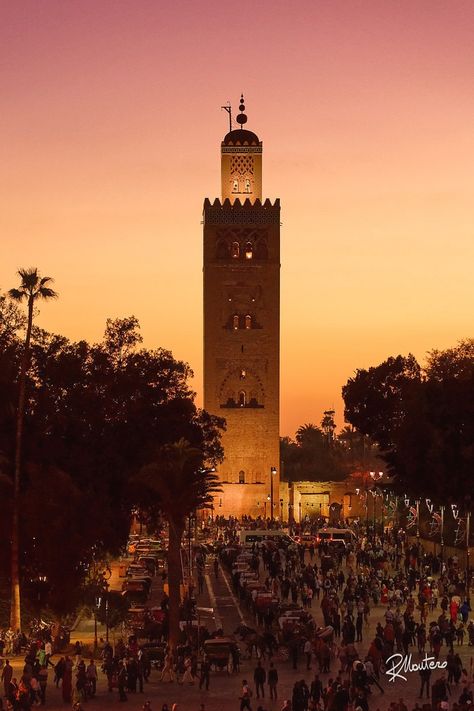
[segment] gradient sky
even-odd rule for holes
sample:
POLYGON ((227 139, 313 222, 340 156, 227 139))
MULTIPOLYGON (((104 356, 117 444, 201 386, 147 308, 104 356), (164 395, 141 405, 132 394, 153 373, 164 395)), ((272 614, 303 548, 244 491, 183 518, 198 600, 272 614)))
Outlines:
POLYGON ((264 141, 264 195, 282 200, 281 434, 292 434, 301 422, 319 422, 324 408, 335 407, 342 425, 340 389, 354 370, 410 350, 421 360, 428 349, 449 347, 472 334, 474 297, 474 87, 474 2, 459 0, 364 0, 256 1, 62 0, 2 0, 0 25, 1 149, 0 172, 0 289, 15 286, 17 267, 35 266, 55 279, 60 300, 42 307, 37 324, 75 339, 100 340, 106 318, 136 314, 147 346, 165 346, 192 365, 199 398, 202 388, 202 201, 219 195, 219 144, 227 129, 227 116, 219 106, 245 93, 249 126, 264 141))

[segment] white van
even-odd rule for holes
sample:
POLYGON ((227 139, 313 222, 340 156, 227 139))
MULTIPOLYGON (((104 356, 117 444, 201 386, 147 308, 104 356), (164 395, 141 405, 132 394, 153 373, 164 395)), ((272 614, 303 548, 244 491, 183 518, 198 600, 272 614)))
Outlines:
POLYGON ((316 537, 318 543, 324 542, 333 545, 341 545, 346 546, 350 544, 354 547, 357 541, 355 533, 351 529, 345 528, 332 528, 329 527, 318 530, 316 537))
POLYGON ((261 543, 267 541, 271 541, 278 544, 279 543, 285 546, 292 544, 294 544, 294 540, 284 531, 280 529, 256 529, 254 530, 240 530, 239 535, 240 544, 250 548, 255 543, 261 543))

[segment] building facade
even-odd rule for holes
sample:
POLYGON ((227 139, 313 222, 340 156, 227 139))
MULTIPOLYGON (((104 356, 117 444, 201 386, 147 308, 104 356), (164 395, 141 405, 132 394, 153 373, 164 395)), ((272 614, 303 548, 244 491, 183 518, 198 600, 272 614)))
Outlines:
POLYGON ((230 131, 221 142, 221 200, 204 201, 204 406, 207 411, 225 418, 228 426, 223 436, 225 459, 217 469, 224 490, 214 501, 215 514, 241 516, 245 514, 254 516, 263 515, 278 517, 280 512, 279 419, 280 243, 280 203, 262 199, 262 143, 255 133, 243 128, 246 120, 242 98, 237 120, 241 127, 230 131))

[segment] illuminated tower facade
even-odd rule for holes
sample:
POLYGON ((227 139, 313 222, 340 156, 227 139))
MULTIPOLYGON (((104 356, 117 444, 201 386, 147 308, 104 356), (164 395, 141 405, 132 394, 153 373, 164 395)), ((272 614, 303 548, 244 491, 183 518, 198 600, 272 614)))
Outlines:
POLYGON ((207 411, 226 418, 227 429, 223 436, 225 459, 218 469, 224 492, 215 499, 215 514, 240 516, 244 514, 280 518, 279 479, 279 427, 280 203, 262 199, 262 144, 256 134, 244 128, 247 118, 244 113, 245 108, 242 97, 237 118, 240 128, 230 131, 221 142, 221 176, 222 198, 211 203, 207 198, 204 203, 204 404, 207 411))

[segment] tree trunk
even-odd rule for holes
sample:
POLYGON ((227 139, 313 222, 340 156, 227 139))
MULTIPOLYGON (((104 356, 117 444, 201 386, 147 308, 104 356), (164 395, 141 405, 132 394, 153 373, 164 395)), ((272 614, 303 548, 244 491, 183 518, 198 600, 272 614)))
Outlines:
POLYGON ((26 391, 26 378, 29 364, 30 346, 34 303, 33 296, 30 296, 28 304, 28 321, 24 349, 20 370, 18 408, 16 422, 16 436, 12 520, 11 543, 11 597, 10 626, 13 631, 21 630, 20 583, 19 558, 19 515, 21 468, 21 457, 26 391))
POLYGON ((184 523, 180 522, 169 521, 168 569, 169 593, 169 643, 171 648, 174 649, 178 642, 180 630, 179 625, 180 591, 180 585, 182 581, 181 548, 181 544, 184 528, 184 523))

